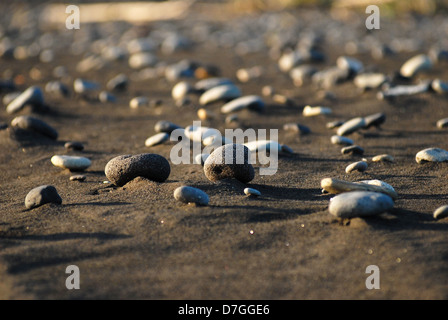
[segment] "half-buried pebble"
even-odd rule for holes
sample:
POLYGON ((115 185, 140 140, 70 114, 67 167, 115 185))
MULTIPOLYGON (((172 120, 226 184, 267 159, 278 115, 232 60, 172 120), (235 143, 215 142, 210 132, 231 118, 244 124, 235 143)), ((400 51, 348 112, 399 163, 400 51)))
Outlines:
POLYGON ((109 181, 117 186, 122 186, 137 177, 141 177, 158 182, 164 182, 169 177, 171 170, 168 160, 161 155, 145 153, 146 154, 130 155, 121 155, 110 160, 105 167, 105 174, 109 181))
POLYGON ((80 142, 74 141, 69 141, 64 144, 64 146, 67 150, 71 150, 82 151, 84 149, 84 145, 80 142))
POLYGON ((311 131, 309 127, 296 123, 287 123, 283 125, 283 129, 286 131, 289 131, 300 134, 301 135, 309 134, 311 131))
POLYGON ((265 103, 262 98, 256 95, 248 95, 250 96, 245 96, 237 98, 229 102, 228 102, 221 107, 221 113, 226 114, 242 110, 243 109, 248 109, 258 111, 262 111, 265 107, 265 103))
POLYGON ((261 192, 253 188, 245 188, 244 191, 245 194, 249 196, 261 196, 261 192))
POLYGON ((225 179, 236 179, 244 183, 246 183, 254 179, 255 173, 254 169, 250 161, 251 157, 249 149, 246 146, 237 144, 228 144, 218 148, 212 152, 205 162, 204 167, 204 173, 209 180, 214 182, 225 179))
POLYGON ((58 193, 55 187, 50 185, 43 185, 30 190, 25 199, 25 205, 27 209, 32 209, 48 203, 62 204, 62 199, 58 193))
POLYGON ((58 132, 51 126, 42 120, 29 116, 20 116, 15 118, 11 122, 11 126, 17 128, 37 133, 45 136, 54 140, 57 140, 58 136, 58 132))
POLYGON ((177 188, 176 188, 174 192, 174 198, 179 201, 186 203, 194 203, 198 205, 202 205, 204 206, 208 205, 209 201, 209 196, 203 191, 197 188, 196 188, 189 186, 182 186, 177 188))
POLYGON ((138 107, 148 106, 149 104, 149 100, 148 98, 143 96, 138 96, 140 97, 135 97, 130 100, 129 104, 130 108, 135 109, 140 108, 138 107))
POLYGON ((6 108, 7 113, 10 114, 15 113, 23 109, 25 106, 30 105, 33 107, 41 107, 44 103, 44 99, 42 91, 37 85, 30 87, 8 104, 6 108))
POLYGON ((355 171, 362 172, 366 171, 368 167, 368 164, 364 161, 360 161, 353 163, 347 166, 345 170, 346 173, 350 173, 355 171))
POLYGON ((162 133, 158 133, 146 139, 145 144, 146 147, 149 147, 158 145, 163 143, 166 141, 170 138, 170 134, 165 132, 160 132, 162 133))
POLYGON ((365 127, 366 123, 365 124, 365 119, 362 117, 356 117, 346 122, 337 129, 337 135, 342 136, 348 135, 357 131, 360 129, 365 127))
POLYGON ((448 151, 438 148, 429 148, 422 150, 417 153, 415 158, 417 163, 422 164, 422 163, 431 162, 444 162, 448 161, 448 151))
POLYGON ((336 196, 330 200, 329 209, 330 214, 339 218, 344 218, 365 217, 380 214, 393 208, 394 202, 392 198, 386 194, 364 191, 355 191, 353 192, 344 193, 336 196))
POLYGON ((232 84, 227 84, 223 85, 220 85, 212 88, 206 91, 200 96, 199 101, 200 105, 205 105, 210 104, 217 101, 229 101, 241 97, 242 94, 240 89, 236 85, 232 84))
POLYGON ((85 181, 86 177, 85 175, 72 175, 74 176, 70 176, 69 180, 72 181, 85 181))
POLYGON ((386 154, 383 154, 375 156, 372 158, 372 162, 389 162, 391 163, 395 161, 394 157, 392 155, 386 154))
POLYGON ((85 157, 74 156, 62 155, 55 155, 51 158, 51 162, 54 166, 59 167, 64 169, 68 169, 71 171, 82 171, 88 168, 91 164, 91 160, 85 157))
POLYGON ((446 128, 448 128, 448 118, 445 118, 438 120, 436 124, 437 128, 441 129, 446 128))
POLYGON ((350 145, 352 146, 348 146, 341 149, 341 153, 345 155, 345 154, 354 155, 363 155, 364 153, 364 149, 361 147, 357 145, 350 145))
POLYGON ((448 93, 448 82, 444 82, 439 79, 436 79, 432 81, 431 85, 431 89, 438 93, 443 94, 444 94, 448 93))
POLYGON ((178 129, 182 129, 182 127, 171 122, 166 120, 161 120, 157 122, 154 127, 154 130, 159 133, 160 132, 172 133, 174 130, 178 129))
POLYGON ((448 217, 448 205, 444 205, 436 209, 433 213, 433 217, 436 219, 441 219, 447 217, 448 217))

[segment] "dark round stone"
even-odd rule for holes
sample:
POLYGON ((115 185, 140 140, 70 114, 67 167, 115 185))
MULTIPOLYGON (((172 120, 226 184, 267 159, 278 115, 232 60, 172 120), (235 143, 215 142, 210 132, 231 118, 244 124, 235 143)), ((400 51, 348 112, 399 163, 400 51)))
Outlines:
POLYGON ((20 116, 15 118, 11 121, 11 125, 14 127, 29 131, 35 132, 41 134, 50 138, 57 141, 58 136, 58 132, 51 126, 42 120, 29 116, 20 116))
POLYGON ((25 199, 25 205, 27 209, 31 209, 48 203, 53 203, 60 204, 62 203, 62 199, 58 193, 55 187, 50 185, 42 185, 31 190, 27 195, 25 199))

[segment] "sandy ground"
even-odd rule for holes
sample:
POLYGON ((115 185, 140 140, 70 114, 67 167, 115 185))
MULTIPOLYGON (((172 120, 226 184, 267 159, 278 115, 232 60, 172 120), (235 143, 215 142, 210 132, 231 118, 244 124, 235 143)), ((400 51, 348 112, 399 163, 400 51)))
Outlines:
MULTIPOLYGON (((414 154, 427 147, 447 148, 446 132, 435 127, 435 121, 448 115, 446 97, 430 93, 400 98, 393 102, 377 100, 375 91, 362 93, 349 81, 331 88, 336 100, 325 100, 311 84, 296 88, 287 76, 277 71, 274 62, 260 52, 238 57, 231 50, 195 49, 170 55, 170 61, 188 58, 220 66, 223 76, 235 79, 235 71, 242 66, 264 65, 267 71, 261 78, 239 85, 245 94, 261 94, 261 88, 267 83, 296 102, 290 106, 280 105, 267 98, 268 108, 262 114, 245 110, 238 113, 241 128, 279 128, 279 141, 296 151, 293 155, 280 155, 278 172, 272 176, 257 175, 248 185, 236 182, 213 183, 207 180, 200 165, 173 165, 171 174, 166 182, 160 184, 140 177, 120 188, 105 184, 104 166, 112 158, 120 154, 156 153, 169 158, 173 142, 149 148, 144 146, 145 139, 154 134, 154 124, 159 120, 168 120, 185 127, 197 119, 197 102, 179 109, 169 95, 173 84, 162 78, 131 82, 126 92, 117 94, 117 103, 87 102, 72 94, 68 99, 45 95, 50 111, 39 114, 27 108, 18 114, 34 114, 55 127, 60 134, 57 141, 16 132, 9 128, 0 131, 0 204, 0 299, 381 299, 448 299, 447 244, 448 219, 436 220, 431 216, 434 209, 448 203, 447 163, 418 165, 414 154), (327 209, 331 196, 320 191, 320 180, 329 177, 349 180, 380 179, 392 185, 399 194, 393 210, 376 217, 341 222, 330 215, 327 209), (366 173, 345 174, 345 166, 361 157, 341 155, 339 147, 329 143, 334 131, 325 127, 329 121, 376 113, 385 112, 388 118, 380 130, 373 128, 350 136, 366 150, 364 158, 386 153, 395 156, 395 163, 371 163, 366 173), (69 182, 70 173, 52 165, 49 159, 56 154, 73 154, 85 156, 93 160, 85 182, 69 182), (55 185, 63 200, 62 205, 48 204, 32 210, 25 210, 24 199, 29 190, 43 184, 55 185), (173 190, 180 185, 196 186, 209 194, 210 204, 204 207, 182 204, 173 198, 173 190), (139 93, 163 101, 162 106, 130 110, 128 101, 139 93), (67 265, 78 265, 81 276, 81 290, 66 290, 67 265), (330 115, 306 118, 300 114, 306 104, 331 106, 334 112, 330 115), (368 290, 365 284, 369 264, 380 268, 380 290, 368 290), (286 122, 298 122, 309 127, 312 133, 301 136, 281 130, 286 122), (64 142, 73 140, 84 142, 85 151, 65 151, 64 142), (246 186, 254 187, 263 194, 258 198, 248 198, 242 192, 246 186)), ((0 65, 26 77, 22 89, 34 84, 42 86, 52 78, 52 69, 58 65, 66 65, 73 80, 78 75, 74 67, 79 58, 68 54, 44 65, 36 57, 24 61, 2 60, 0 65), (42 71, 41 79, 30 79, 29 72, 34 65, 42 71)), ((416 52, 407 52, 375 61, 367 54, 355 56, 380 71, 390 74, 416 52)), ((103 87, 109 79, 120 72, 131 73, 126 63, 115 62, 102 71, 83 74, 83 78, 99 82, 103 87)), ((419 77, 448 79, 448 63, 444 63, 419 77)), ((208 106, 219 116, 203 124, 225 130, 224 115, 219 114, 220 103, 208 106)), ((0 120, 8 124, 17 114, 9 115, 1 107, 0 120)), ((342 51, 331 50, 327 65, 332 64, 342 51)))

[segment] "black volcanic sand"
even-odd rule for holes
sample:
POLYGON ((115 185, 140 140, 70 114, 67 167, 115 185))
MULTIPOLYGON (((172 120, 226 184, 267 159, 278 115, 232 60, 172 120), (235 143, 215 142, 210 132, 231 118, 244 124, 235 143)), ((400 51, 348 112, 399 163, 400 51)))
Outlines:
MULTIPOLYGON (((447 163, 416 164, 415 153, 427 147, 448 148, 446 131, 436 128, 435 121, 448 116, 447 97, 430 92, 388 101, 377 100, 375 90, 361 93, 350 80, 330 88, 336 99, 327 100, 319 95, 320 90, 310 83, 296 88, 288 76, 277 70, 276 60, 271 59, 265 50, 238 56, 231 47, 225 49, 201 45, 160 58, 169 62, 189 59, 220 67, 221 75, 235 80, 245 94, 260 94, 263 85, 272 85, 276 91, 291 98, 295 105, 281 105, 266 97, 267 109, 262 113, 245 110, 238 113, 240 128, 279 129, 279 142, 291 146, 295 154, 280 154, 278 172, 270 176, 259 176, 257 164, 255 179, 247 184, 234 181, 209 182, 200 165, 171 165, 171 174, 166 182, 158 183, 139 177, 120 188, 105 183, 104 167, 111 158, 125 154, 156 153, 169 159, 173 141, 147 149, 144 140, 154 134, 154 124, 160 120, 168 120, 185 127, 197 119, 197 97, 191 96, 192 104, 179 108, 169 95, 173 84, 162 76, 142 81, 131 80, 127 91, 116 94, 117 103, 102 103, 81 98, 72 92, 73 78, 79 77, 100 83, 103 89, 109 79, 121 72, 131 76, 135 71, 128 67, 126 60, 113 62, 103 69, 80 74, 75 69, 82 56, 58 50, 54 61, 42 64, 36 56, 24 60, 0 59, 4 72, 25 77, 20 91, 31 85, 44 86, 51 79, 54 66, 65 65, 70 75, 66 82, 73 94, 67 99, 44 93, 49 110, 40 112, 26 108, 18 114, 8 115, 3 107, 0 111, 0 122, 9 124, 16 115, 29 114, 44 120, 58 130, 59 137, 56 141, 8 128, 0 131, 0 204, 0 297, 4 299, 368 299, 448 299, 448 219, 436 220, 431 216, 435 209, 448 203, 447 163), (327 176, 346 180, 380 179, 392 185, 399 195, 393 210, 375 217, 340 221, 329 214, 327 208, 331 195, 321 193, 320 181, 327 176), (344 167, 362 157, 342 155, 339 147, 329 143, 335 131, 326 128, 326 122, 371 114, 383 111, 388 117, 381 129, 373 128, 349 135, 366 150, 364 158, 386 153, 395 156, 395 163, 371 163, 365 173, 345 174, 344 167), (70 172, 53 166, 49 159, 56 154, 80 155, 92 159, 92 166, 84 172, 87 177, 84 182, 70 181, 70 172), (25 210, 24 199, 30 189, 46 183, 55 186, 63 200, 62 205, 47 204, 32 210, 25 210), (173 199, 173 191, 183 184, 203 189, 210 197, 209 207, 187 205, 173 199), (266 69, 262 77, 241 84, 235 77, 237 68, 261 65, 266 69), (81 290, 67 290, 65 286, 68 265, 78 265, 81 276, 81 290), (162 100, 162 106, 129 109, 129 100, 139 94, 162 100), (332 115, 304 118, 300 113, 307 104, 330 106, 333 110, 332 115), (366 268, 376 264, 380 270, 380 290, 366 290, 366 268), (284 123, 297 122, 310 127, 311 134, 301 136, 282 130, 284 123), (80 141, 86 146, 83 151, 64 150, 66 141, 80 141), (261 197, 247 197, 243 192, 244 187, 254 187, 262 193, 261 197), (42 72, 40 78, 30 77, 30 71, 34 66, 42 72)), ((430 48, 423 43, 417 50, 405 51, 375 61, 367 51, 352 54, 368 67, 392 75, 405 60, 418 53, 426 53, 430 48)), ((439 62, 435 68, 407 82, 416 84, 419 79, 448 79, 448 62, 439 62)), ((334 64, 339 55, 345 54, 343 45, 336 47, 323 45, 328 60, 316 66, 323 68, 334 64)), ((233 128, 224 124, 225 115, 219 115, 220 102, 206 107, 219 116, 202 124, 220 129, 233 128)), ((386 28, 367 34, 361 25, 353 26, 366 36, 391 32, 386 28)), ((290 12, 298 19, 308 12, 290 12)))

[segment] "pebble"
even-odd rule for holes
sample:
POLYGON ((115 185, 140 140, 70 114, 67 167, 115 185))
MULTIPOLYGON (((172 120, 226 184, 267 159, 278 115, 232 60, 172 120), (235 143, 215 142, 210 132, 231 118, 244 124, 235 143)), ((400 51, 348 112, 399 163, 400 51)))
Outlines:
POLYGON ((103 103, 114 102, 118 101, 117 100, 116 97, 112 94, 106 91, 101 91, 98 96, 99 101, 103 103))
POLYGON ((224 179, 236 179, 244 183, 250 182, 255 176, 255 172, 250 160, 251 158, 249 149, 246 146, 234 144, 228 144, 218 148, 210 154, 204 164, 204 173, 209 180, 215 182, 224 179), (228 158, 232 155, 231 159, 227 159, 226 158, 226 153, 228 158))
POLYGON ((68 97, 70 92, 69 91, 68 87, 60 81, 49 81, 45 86, 45 91, 51 94, 53 94, 62 97, 68 97))
POLYGON ((171 91, 171 95, 173 99, 177 101, 182 99, 186 97, 188 94, 196 92, 193 86, 189 83, 185 81, 181 81, 174 85, 171 91))
POLYGON ((239 121, 238 115, 236 114, 230 114, 232 115, 228 115, 225 119, 225 123, 227 124, 230 124, 235 123, 239 121))
POLYGON ((25 205, 27 209, 32 209, 48 203, 62 204, 62 199, 58 193, 55 187, 50 185, 42 185, 31 190, 26 196, 25 201, 25 205))
POLYGON ((205 108, 200 108, 197 112, 198 118, 201 120, 210 120, 216 118, 216 114, 213 112, 209 110, 203 109, 205 108))
POLYGON ((363 90, 376 89, 380 87, 385 83, 388 81, 388 77, 385 75, 381 73, 361 73, 363 74, 359 74, 354 78, 354 82, 355 86, 363 90))
POLYGON ((15 99, 21 95, 21 92, 10 92, 12 93, 5 94, 2 100, 3 104, 7 106, 8 105, 15 99))
POLYGON ((133 54, 129 57, 129 58, 128 62, 130 67, 134 69, 142 69, 142 68, 155 66, 158 61, 158 58, 153 54, 149 52, 138 52, 133 54))
POLYGON ((360 117, 356 117, 346 122, 337 129, 337 135, 342 136, 348 135, 353 133, 357 131, 362 128, 364 128, 366 124, 365 119, 366 118, 360 117))
POLYGON ((203 166, 206 160, 209 156, 211 154, 206 153, 202 153, 197 155, 196 155, 194 159, 194 163, 197 164, 199 164, 203 166))
POLYGON ((21 110, 26 106, 29 105, 33 107, 41 107, 44 103, 44 97, 41 89, 37 86, 31 86, 12 101, 7 105, 6 110, 8 114, 16 113, 21 110))
POLYGON ((332 109, 328 107, 324 107, 320 106, 313 107, 308 105, 304 107, 303 112, 302 111, 303 116, 308 117, 320 115, 328 115, 332 113, 332 109))
POLYGON ((436 124, 437 128, 444 129, 442 128, 447 128, 448 126, 448 118, 444 118, 439 120, 438 120, 436 124))
POLYGON ((382 91, 377 93, 377 98, 381 100, 393 98, 401 96, 405 96, 418 94, 423 93, 428 91, 431 85, 431 81, 427 80, 429 81, 422 81, 422 83, 414 85, 398 85, 394 87, 386 88, 386 89, 382 91))
POLYGON ((378 128, 379 127, 386 121, 386 115, 383 113, 377 113, 363 117, 365 122, 364 128, 367 129, 373 126, 378 128))
POLYGON ((436 209, 433 213, 433 217, 436 219, 441 219, 447 217, 448 217, 448 205, 444 205, 436 209))
POLYGON ((361 61, 352 57, 342 56, 341 56, 337 58, 336 63, 337 67, 341 69, 349 71, 352 74, 357 74, 362 71, 364 67, 361 61))
POLYGON ((400 69, 400 75, 407 78, 410 78, 417 74, 418 72, 428 70, 432 67, 432 63, 431 60, 428 55, 424 54, 420 54, 411 58, 404 63, 400 69))
POLYGON ((443 94, 448 93, 448 83, 446 82, 444 82, 439 79, 436 79, 431 82, 431 87, 435 92, 443 94))
POLYGON ((97 90, 100 88, 99 84, 95 82, 89 81, 80 78, 76 78, 78 79, 75 79, 73 84, 74 88, 74 90, 76 93, 83 94, 93 91, 97 90))
POLYGON ((168 160, 161 155, 145 153, 146 154, 130 155, 123 155, 115 157, 108 162, 105 167, 105 174, 109 181, 117 186, 122 186, 137 177, 143 177, 158 182, 164 182, 169 177, 171 170, 168 160))
POLYGON ((423 150, 422 150, 417 153, 415 158, 417 163, 421 164, 427 162, 444 162, 448 161, 448 151, 438 148, 428 148, 423 150))
POLYGON ((148 106, 149 104, 149 100, 148 98, 143 96, 138 96, 140 97, 135 97, 130 100, 129 104, 130 108, 135 109, 140 108, 138 107, 148 106))
POLYGON ((335 135, 334 134, 331 138, 331 142, 332 144, 343 145, 349 146, 354 144, 354 142, 353 140, 346 137, 335 135))
POLYGON ((264 85, 261 91, 261 92, 263 96, 268 97, 273 96, 275 94, 275 90, 272 86, 268 85, 264 85))
POLYGON ((354 191, 341 194, 336 196, 330 200, 329 211, 331 215, 341 218, 349 218, 370 216, 379 214, 387 211, 393 208, 394 202, 392 198, 388 195, 374 192, 362 191, 354 191))
POLYGON ((343 125, 345 121, 337 120, 336 121, 332 121, 327 123, 325 128, 332 129, 338 128, 343 125))
POLYGON ((43 135, 56 141, 58 137, 58 132, 51 126, 42 120, 29 116, 18 116, 11 121, 11 126, 29 131, 38 133, 43 135))
POLYGON ((261 196, 261 192, 253 188, 245 188, 244 191, 245 194, 249 196, 261 196))
POLYGON ((207 90, 200 97, 198 102, 202 105, 206 105, 218 101, 229 101, 241 97, 242 94, 240 89, 236 85, 232 84, 223 84, 225 85, 220 85, 207 90))
POLYGON ((182 127, 171 122, 166 120, 160 120, 155 124, 154 129, 157 132, 165 132, 171 134, 174 130, 179 129, 183 129, 182 127))
POLYGON ((291 131, 303 135, 311 133, 311 131, 309 127, 296 123, 287 123, 283 125, 283 129, 286 131, 291 131))
POLYGON ((260 66, 253 66, 255 67, 247 68, 241 68, 236 71, 236 76, 239 81, 244 83, 249 82, 249 81, 260 77, 263 73, 263 68, 260 66))
POLYGON ((68 169, 72 171, 82 171, 88 168, 91 164, 91 160, 85 157, 74 156, 62 155, 54 155, 51 159, 51 163, 55 166, 65 169, 68 169))
POLYGON ((221 107, 221 113, 226 114, 242 110, 243 109, 248 109, 258 111, 262 111, 265 107, 265 103, 261 97, 256 95, 248 95, 250 96, 245 96, 234 99, 229 102, 228 102, 221 107))
POLYGON ((290 70, 289 75, 292 80, 294 85, 298 87, 300 87, 306 83, 310 82, 313 75, 317 72, 317 68, 311 65, 308 65, 304 64, 306 65, 297 66, 290 70))
POLYGON ((223 85, 234 85, 234 82, 227 78, 213 77, 211 78, 207 78, 199 81, 195 83, 194 87, 194 90, 200 93, 203 93, 215 87, 223 85))
POLYGON ((174 198, 179 201, 186 203, 194 203, 198 205, 202 205, 204 206, 208 205, 209 201, 209 196, 203 191, 197 188, 196 188, 189 186, 182 186, 177 188, 176 188, 174 192, 174 198))
POLYGON ((74 176, 70 176, 69 180, 72 181, 85 181, 86 177, 85 175, 72 175, 74 176))
POLYGON ((395 161, 394 157, 388 154, 381 154, 383 155, 378 155, 373 157, 372 160, 372 162, 391 162, 391 163, 395 161))
POLYGON ((321 180, 321 187, 327 192, 332 194, 336 194, 353 191, 368 191, 375 192, 384 193, 388 195, 394 199, 397 199, 398 195, 392 186, 380 180, 365 180, 358 182, 350 182, 342 180, 331 178, 326 178, 321 180))
POLYGON ((327 89, 333 87, 335 84, 340 83, 348 79, 350 74, 348 70, 335 67, 332 67, 319 71, 313 74, 311 78, 312 82, 318 86, 327 89))
POLYGON ((212 128, 202 126, 200 127, 192 125, 190 125, 185 128, 184 132, 186 137, 191 140, 194 141, 201 142, 205 139, 212 136, 221 136, 221 134, 219 130, 212 128))
POLYGON ((163 143, 168 140, 169 140, 170 136, 170 134, 165 132, 160 132, 146 139, 145 144, 146 147, 149 147, 158 145, 163 143))
POLYGON ((106 88, 111 91, 124 91, 127 89, 129 82, 128 77, 124 74, 118 74, 118 75, 109 80, 106 85, 106 88))
POLYGON ((346 173, 350 173, 355 171, 364 172, 367 170, 368 166, 368 164, 364 161, 360 161, 353 163, 347 166, 345 170, 346 173))
POLYGON ((84 149, 84 145, 80 142, 74 141, 69 141, 64 144, 64 146, 66 149, 70 149, 78 151, 82 151, 84 149))
POLYGON ((245 143, 244 144, 251 152, 268 151, 275 149, 279 152, 282 151, 282 147, 278 142, 271 140, 256 140, 245 143))
POLYGON ((350 145, 352 146, 348 146, 341 149, 341 153, 344 154, 348 154, 363 155, 364 153, 364 149, 361 147, 357 145, 350 145))

